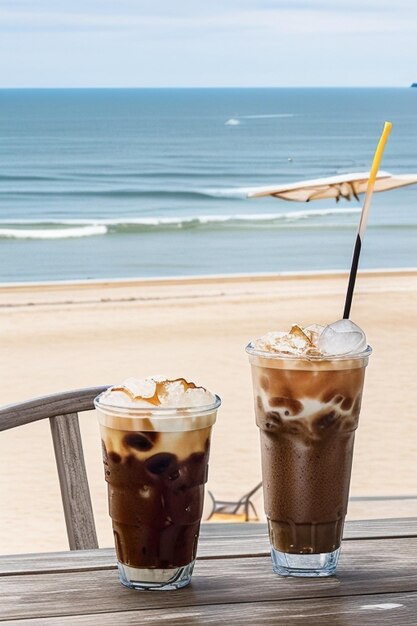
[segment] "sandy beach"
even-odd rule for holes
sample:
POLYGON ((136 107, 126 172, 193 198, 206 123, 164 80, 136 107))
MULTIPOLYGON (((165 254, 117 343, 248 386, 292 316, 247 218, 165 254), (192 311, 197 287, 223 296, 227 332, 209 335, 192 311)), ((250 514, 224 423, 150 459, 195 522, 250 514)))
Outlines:
MULTIPOLYGON (((250 373, 244 349, 249 340, 267 331, 289 329, 292 324, 328 323, 341 317, 347 278, 345 272, 290 276, 221 277, 0 286, 0 317, 2 405, 58 391, 118 382, 131 375, 140 377, 158 373, 173 377, 184 376, 217 392, 223 400, 214 437, 208 486, 218 498, 238 497, 260 480, 258 435, 253 416, 250 373)), ((351 316, 365 331, 374 351, 367 373, 360 425, 357 435, 351 491, 352 496, 417 496, 416 462, 417 454, 417 388, 413 381, 417 351, 417 270, 360 272, 351 316)), ((29 552, 66 549, 67 543, 48 423, 37 423, 0 434, 0 491, 3 497, 0 512, 0 553, 29 552)), ((83 442, 97 524, 100 546, 112 545, 103 475, 98 427, 93 412, 81 417, 83 442)), ((417 498, 392 502, 355 500, 351 503, 349 517, 372 517, 417 514, 417 498)))

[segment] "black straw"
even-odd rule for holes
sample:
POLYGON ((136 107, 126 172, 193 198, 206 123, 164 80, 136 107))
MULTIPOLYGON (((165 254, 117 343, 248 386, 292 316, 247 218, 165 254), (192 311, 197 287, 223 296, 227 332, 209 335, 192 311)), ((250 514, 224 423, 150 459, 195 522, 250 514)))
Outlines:
POLYGON ((362 244, 360 235, 358 232, 357 236, 354 249, 348 285, 343 316, 344 319, 349 319, 354 290, 359 260, 361 249, 362 244))

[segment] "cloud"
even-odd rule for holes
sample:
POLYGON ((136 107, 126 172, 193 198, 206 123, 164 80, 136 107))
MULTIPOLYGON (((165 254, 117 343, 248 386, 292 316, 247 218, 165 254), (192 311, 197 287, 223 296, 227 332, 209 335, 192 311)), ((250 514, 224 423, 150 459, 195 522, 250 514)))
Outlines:
POLYGON ((322 0, 311 2, 307 0, 294 0, 290 3, 279 0, 247 0, 225 1, 213 0, 207 3, 197 3, 193 0, 160 1, 156 3, 150 0, 120 0, 116 2, 107 0, 72 0, 40 0, 35 5, 27 0, 16 0, 2 3, 0 29, 4 32, 45 32, 56 31, 73 32, 91 30, 106 32, 113 31, 143 31, 145 36, 151 32, 166 31, 174 32, 178 29, 190 35, 205 32, 208 36, 217 30, 232 32, 238 37, 250 29, 252 38, 270 36, 286 33, 296 35, 320 33, 394 33, 415 31, 417 15, 417 4, 410 4, 408 0, 400 0, 394 5, 383 4, 385 15, 381 15, 381 8, 375 0, 340 2, 322 0), (408 8, 402 12, 401 7, 408 8))
POLYGON ((416 79, 417 51, 414 42, 417 19, 417 3, 413 0, 398 0, 390 3, 376 0, 212 0, 205 2, 194 0, 36 0, 0 0, 0 85, 14 86, 35 85, 129 86, 142 85, 202 85, 406 84, 416 79))

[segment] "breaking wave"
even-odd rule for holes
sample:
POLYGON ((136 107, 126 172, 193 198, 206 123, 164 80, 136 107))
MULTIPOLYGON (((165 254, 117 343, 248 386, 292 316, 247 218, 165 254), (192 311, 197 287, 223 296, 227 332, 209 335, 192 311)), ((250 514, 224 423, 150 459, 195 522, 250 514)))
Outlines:
POLYGON ((0 238, 15 239, 60 239, 97 236, 101 235, 141 233, 160 230, 201 229, 284 227, 289 227, 293 224, 308 221, 320 228, 324 222, 315 218, 356 214, 360 213, 360 208, 329 209, 305 210, 275 213, 183 216, 123 217, 119 218, 51 219, 28 219, 0 220, 0 238))
POLYGON ((74 198, 87 198, 138 199, 149 198, 154 199, 191 200, 213 198, 241 199, 246 198, 247 194, 252 188, 248 187, 240 187, 224 188, 221 187, 217 188, 198 188, 194 190, 178 189, 151 189, 147 190, 127 189, 103 190, 104 191, 86 190, 32 191, 19 190, 18 192, 11 191, 2 193, 3 196, 11 195, 18 193, 19 197, 55 197, 64 198, 69 197, 74 198))
POLYGON ((70 228, 40 228, 41 223, 34 228, 0 228, 0 239, 4 238, 11 239, 61 239, 87 237, 106 234, 109 231, 105 225, 93 225, 70 228))

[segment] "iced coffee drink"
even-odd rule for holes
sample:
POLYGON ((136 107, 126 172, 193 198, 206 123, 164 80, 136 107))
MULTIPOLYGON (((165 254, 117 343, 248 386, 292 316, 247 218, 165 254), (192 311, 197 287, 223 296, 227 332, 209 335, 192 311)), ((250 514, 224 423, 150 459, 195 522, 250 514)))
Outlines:
POLYGON ((284 575, 305 576, 325 576, 333 574, 336 569, 348 499, 355 430, 358 424, 365 370, 371 351, 360 328, 348 320, 340 320, 326 327, 315 325, 305 328, 294 325, 289 332, 272 332, 249 344, 247 348, 252 370, 256 420, 260 433, 265 512, 267 516, 274 572, 284 575))
POLYGON ((182 587, 190 582, 195 559, 201 518, 203 509, 204 489, 207 478, 211 432, 220 402, 219 398, 205 389, 183 379, 172 380, 150 378, 141 380, 129 379, 119 386, 114 386, 96 398, 95 405, 98 412, 102 441, 105 478, 108 484, 109 511, 112 520, 120 579, 125 586, 138 589, 172 589, 182 587))

